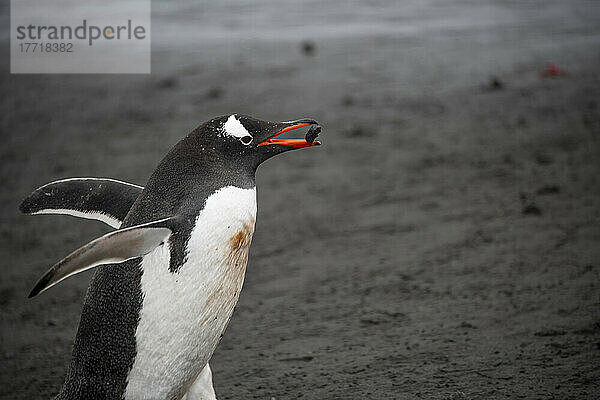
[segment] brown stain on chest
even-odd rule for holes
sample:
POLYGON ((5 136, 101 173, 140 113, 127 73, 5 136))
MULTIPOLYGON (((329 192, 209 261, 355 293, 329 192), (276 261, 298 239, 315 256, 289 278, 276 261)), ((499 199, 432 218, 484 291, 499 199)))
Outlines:
MULTIPOLYGON (((225 248, 225 262, 221 265, 222 270, 213 293, 209 296, 206 302, 206 306, 214 310, 221 307, 233 307, 237 301, 242 285, 246 269, 250 245, 254 231, 255 219, 253 218, 243 224, 241 229, 231 236, 225 248)), ((200 323, 203 325, 211 318, 208 317, 200 323)))
POLYGON ((238 257, 240 252, 247 253, 250 245, 254 230, 254 225, 255 221, 253 219, 243 224, 242 229, 240 230, 229 239, 229 243, 230 257, 234 259, 238 257))
POLYGON ((254 230, 255 220, 253 217, 252 219, 244 223, 241 229, 237 232, 229 239, 227 251, 227 270, 233 275, 241 274, 242 279, 245 272, 249 250, 254 230))

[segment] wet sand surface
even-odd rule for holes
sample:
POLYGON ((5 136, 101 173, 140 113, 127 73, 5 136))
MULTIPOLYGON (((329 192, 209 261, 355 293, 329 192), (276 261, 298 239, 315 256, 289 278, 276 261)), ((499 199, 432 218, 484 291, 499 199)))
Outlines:
MULTIPOLYGON (((63 381, 90 271, 72 278, 31 301, 25 296, 50 264, 109 229, 101 223, 57 216, 19 216, 18 202, 33 189, 55 179, 80 176, 103 176, 143 184, 167 150, 199 123, 214 116, 238 112, 276 121, 311 116, 323 124, 322 147, 285 154, 260 166, 257 176, 259 211, 244 290, 225 335, 211 362, 219 399, 367 398, 378 399, 597 399, 600 394, 600 12, 595 2, 478 2, 456 1, 398 4, 374 3, 356 12, 335 2, 310 24, 324 27, 329 18, 360 15, 347 26, 337 22, 319 31, 283 20, 291 29, 277 38, 256 28, 236 33, 236 18, 224 15, 224 30, 202 28, 214 36, 169 47, 168 22, 186 18, 155 6, 153 72, 151 76, 9 75, 7 61, 2 62, 1 96, 0 295, 0 397, 4 399, 47 399, 57 393, 63 381), (542 79, 540 72, 552 61, 566 74, 542 79)), ((202 13, 208 24, 229 10, 215 5, 202 13)), ((303 21, 314 9, 287 4, 303 21)))

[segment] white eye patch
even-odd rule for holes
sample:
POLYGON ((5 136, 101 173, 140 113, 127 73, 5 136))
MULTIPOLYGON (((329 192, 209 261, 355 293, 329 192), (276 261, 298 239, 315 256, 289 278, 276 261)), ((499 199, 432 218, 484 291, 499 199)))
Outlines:
POLYGON ((235 116, 236 115, 231 115, 228 119, 223 126, 223 133, 227 135, 232 136, 239 138, 243 138, 249 136, 251 139, 252 137, 250 134, 241 123, 235 116))

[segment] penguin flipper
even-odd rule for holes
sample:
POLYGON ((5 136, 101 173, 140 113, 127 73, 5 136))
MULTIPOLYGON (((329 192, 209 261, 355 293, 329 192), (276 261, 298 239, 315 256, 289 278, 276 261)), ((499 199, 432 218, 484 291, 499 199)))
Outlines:
POLYGON ((133 203, 142 191, 143 187, 129 183, 107 178, 70 178, 52 182, 42 186, 31 193, 20 205, 21 212, 32 215, 37 214, 62 214, 91 219, 99 220, 113 227, 118 228, 130 209, 133 203))
POLYGON ((74 251, 50 268, 36 284, 30 293, 29 298, 33 297, 72 275, 105 264, 115 264, 146 255, 167 240, 173 231, 174 218, 166 218, 152 222, 114 231, 109 233, 94 240, 74 251))

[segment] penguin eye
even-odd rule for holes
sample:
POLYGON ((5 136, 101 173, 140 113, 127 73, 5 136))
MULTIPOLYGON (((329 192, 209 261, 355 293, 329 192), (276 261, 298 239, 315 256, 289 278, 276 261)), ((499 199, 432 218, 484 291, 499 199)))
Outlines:
POLYGON ((247 135, 240 138, 241 142, 245 145, 249 145, 252 141, 253 140, 252 136, 247 135))

